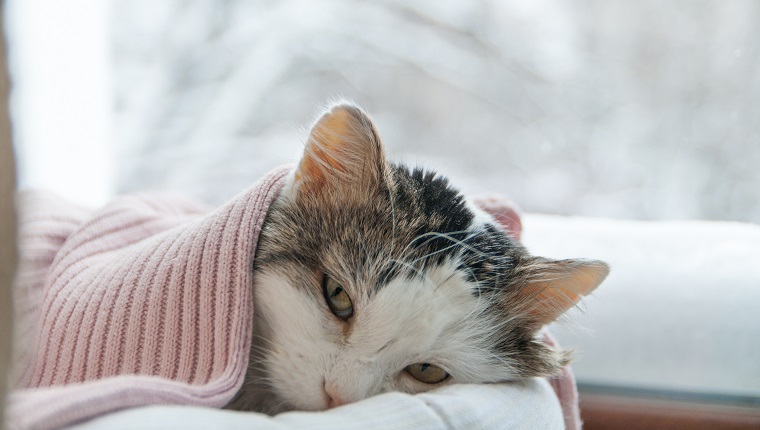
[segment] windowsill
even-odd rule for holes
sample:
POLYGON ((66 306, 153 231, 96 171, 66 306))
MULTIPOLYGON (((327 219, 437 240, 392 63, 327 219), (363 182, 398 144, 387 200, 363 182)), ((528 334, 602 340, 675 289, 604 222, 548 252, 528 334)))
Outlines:
POLYGON ((579 308, 570 312, 567 322, 553 325, 551 329, 563 347, 576 349, 573 368, 580 383, 631 389, 641 388, 668 392, 701 393, 710 396, 760 399, 760 344, 752 340, 760 338, 760 322, 755 315, 760 303, 760 267, 756 264, 760 255, 760 226, 746 223, 691 221, 636 221, 526 214, 524 221, 524 242, 532 253, 558 258, 580 257, 606 260, 611 266, 611 275, 579 308))

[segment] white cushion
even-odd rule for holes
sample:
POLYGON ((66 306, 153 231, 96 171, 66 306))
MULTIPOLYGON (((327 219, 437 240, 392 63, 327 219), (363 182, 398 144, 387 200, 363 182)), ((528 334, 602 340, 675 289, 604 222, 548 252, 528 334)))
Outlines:
POLYGON ((324 412, 290 412, 271 417, 263 414, 229 411, 198 407, 168 406, 153 406, 130 409, 106 415, 72 427, 77 430, 130 429, 155 430, 174 429, 235 429, 284 430, 305 428, 338 430, 409 429, 419 430, 438 429, 564 429, 562 413, 558 400, 548 382, 542 379, 534 379, 523 383, 484 385, 453 385, 419 395, 388 393, 324 412))

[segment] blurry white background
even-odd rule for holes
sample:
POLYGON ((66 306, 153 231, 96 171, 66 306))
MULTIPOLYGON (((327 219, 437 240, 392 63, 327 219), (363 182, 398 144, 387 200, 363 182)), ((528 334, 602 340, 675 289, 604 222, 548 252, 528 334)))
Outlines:
POLYGON ((51 189, 75 201, 92 205, 104 202, 115 191, 114 134, 111 128, 114 110, 114 99, 111 83, 114 70, 110 61, 112 53, 107 2, 96 0, 10 0, 6 2, 5 24, 9 47, 8 53, 12 79, 11 105, 19 187, 51 189))
POLYGON ((54 185, 84 201, 103 201, 110 193, 150 188, 177 190, 218 204, 275 165, 296 160, 307 125, 323 103, 339 95, 359 102, 373 114, 394 159, 438 167, 469 192, 488 190, 509 194, 528 211, 640 219, 718 219, 760 222, 760 55, 760 4, 752 0, 642 2, 582 0, 442 2, 432 1, 327 1, 171 0, 164 1, 10 0, 8 17, 16 82, 14 102, 20 146, 22 185, 54 185))
MULTIPOLYGON (((596 0, 476 1, 467 2, 395 1, 110 0, 9 0, 7 17, 14 88, 12 101, 21 187, 46 187, 91 206, 103 202, 114 194, 148 188, 172 190, 218 204, 245 188, 275 165, 297 161, 308 124, 324 102, 342 96, 357 101, 373 115, 393 159, 437 168, 468 192, 494 191, 509 195, 529 212, 645 220, 733 220, 760 223, 760 3, 753 0, 655 1, 596 0)), ((641 313, 625 308, 647 324, 637 356, 623 348, 604 355, 614 342, 600 338, 577 368, 582 382, 615 370, 623 356, 639 361, 639 372, 629 368, 623 380, 678 381, 674 388, 693 387, 701 368, 683 366, 688 357, 660 357, 668 366, 656 366, 657 342, 668 342, 668 328, 678 328, 679 296, 671 295, 665 315, 646 305, 659 299, 632 292, 640 278, 626 270, 626 255, 613 273, 632 287, 594 302, 613 318, 636 295, 641 313), (648 333, 662 334, 648 343, 648 333)), ((709 316, 693 315, 705 324, 688 339, 695 351, 710 341, 724 341, 709 318, 757 330, 756 319, 732 320, 735 310, 726 308, 709 316)), ((723 366, 753 394, 760 369, 740 356, 741 367, 723 366)), ((729 380, 717 373, 699 389, 731 392, 729 380)), ((739 332, 724 333, 725 342, 742 342, 739 332)), ((708 292, 696 295, 709 314, 708 292)), ((626 243, 614 245, 619 255, 626 243)))

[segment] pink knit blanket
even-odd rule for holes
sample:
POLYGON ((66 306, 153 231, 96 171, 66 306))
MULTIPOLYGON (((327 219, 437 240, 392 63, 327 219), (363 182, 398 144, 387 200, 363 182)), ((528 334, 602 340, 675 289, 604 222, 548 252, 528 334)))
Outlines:
MULTIPOLYGON (((289 168, 276 169, 222 207, 210 213, 198 205, 167 195, 137 195, 119 198, 94 214, 44 193, 29 194, 22 201, 20 236, 22 261, 16 287, 17 355, 13 377, 16 387, 10 398, 9 418, 12 428, 46 429, 59 427, 123 408, 153 404, 178 404, 215 407, 225 406, 241 387, 247 368, 252 335, 252 265, 258 236, 267 210, 281 188, 289 168)), ((564 388, 554 385, 568 418, 568 406, 574 418, 578 415, 573 381, 564 377, 564 388)), ((508 220, 495 200, 488 200, 482 205, 504 223, 508 220)))

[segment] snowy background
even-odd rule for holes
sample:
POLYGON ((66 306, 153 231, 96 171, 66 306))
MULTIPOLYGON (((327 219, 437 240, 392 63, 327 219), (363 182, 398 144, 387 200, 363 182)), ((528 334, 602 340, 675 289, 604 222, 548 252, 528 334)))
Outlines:
POLYGON ((441 2, 437 1, 365 1, 135 0, 113 2, 113 47, 118 173, 115 187, 119 192, 145 188, 166 188, 192 194, 212 203, 223 202, 275 165, 297 160, 306 127, 323 103, 338 95, 355 100, 372 113, 393 159, 439 168, 468 192, 497 191, 510 195, 528 211, 640 219, 718 219, 760 222, 760 3, 753 1, 674 1, 574 0, 441 2))

